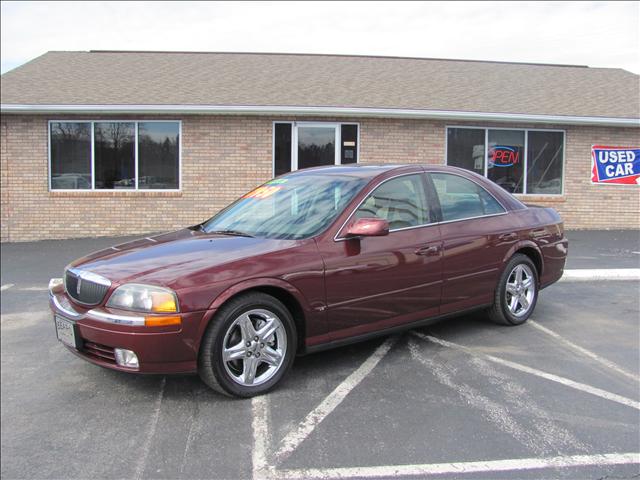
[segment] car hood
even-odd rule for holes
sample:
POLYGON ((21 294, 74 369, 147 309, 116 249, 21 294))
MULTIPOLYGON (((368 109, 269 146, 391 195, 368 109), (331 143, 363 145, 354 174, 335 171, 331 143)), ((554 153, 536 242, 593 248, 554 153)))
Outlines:
POLYGON ((70 266, 96 273, 103 276, 117 284, 132 282, 146 283, 180 289, 180 280, 202 271, 208 270, 251 257, 291 247, 296 241, 245 237, 205 233, 188 229, 139 239, 95 252, 73 262, 70 266))

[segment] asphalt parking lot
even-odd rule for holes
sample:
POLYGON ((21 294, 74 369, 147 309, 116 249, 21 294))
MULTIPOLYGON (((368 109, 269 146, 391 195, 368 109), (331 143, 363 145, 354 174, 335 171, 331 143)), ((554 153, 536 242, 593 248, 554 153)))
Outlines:
MULTIPOLYGON (((228 399, 208 390, 196 376, 134 376, 102 369, 76 358, 57 342, 47 304, 46 283, 71 260, 90 251, 123 241, 117 238, 2 245, 1 296, 1 477, 8 478, 352 478, 405 476, 409 478, 632 478, 640 475, 640 281, 561 282, 541 292, 532 321, 512 329, 491 324, 481 315, 459 317, 427 328, 296 359, 292 372, 277 391, 251 400, 228 399)), ((636 232, 572 232, 568 269, 640 268, 640 235, 636 232)))

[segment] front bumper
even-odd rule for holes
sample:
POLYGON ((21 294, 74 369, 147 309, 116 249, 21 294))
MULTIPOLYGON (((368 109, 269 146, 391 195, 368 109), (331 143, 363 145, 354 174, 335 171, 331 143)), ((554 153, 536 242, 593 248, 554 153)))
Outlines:
POLYGON ((201 333, 209 319, 214 313, 210 310, 197 312, 181 313, 181 325, 157 327, 147 327, 136 324, 135 320, 142 318, 133 313, 104 308, 86 309, 73 304, 61 288, 53 288, 49 292, 50 307, 53 313, 70 321, 75 325, 79 338, 77 342, 78 348, 66 347, 78 356, 90 362, 111 369, 128 372, 165 374, 174 373, 192 373, 197 371, 197 359, 201 333), (120 366, 115 362, 114 348, 128 349, 136 353, 139 361, 139 367, 135 368, 120 366))

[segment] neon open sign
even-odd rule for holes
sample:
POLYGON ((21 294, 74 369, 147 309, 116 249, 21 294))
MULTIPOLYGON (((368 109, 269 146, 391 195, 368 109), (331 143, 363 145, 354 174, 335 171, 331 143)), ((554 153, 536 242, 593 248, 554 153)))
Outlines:
POLYGON ((518 148, 509 146, 500 145, 496 145, 489 151, 490 161, 494 166, 499 167, 509 167, 520 163, 520 152, 518 148))

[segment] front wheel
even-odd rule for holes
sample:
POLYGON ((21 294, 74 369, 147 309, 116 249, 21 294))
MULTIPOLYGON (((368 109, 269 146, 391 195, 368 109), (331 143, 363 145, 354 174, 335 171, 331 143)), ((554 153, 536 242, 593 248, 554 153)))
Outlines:
POLYGON ((206 384, 218 392, 233 396, 250 397, 264 393, 277 384, 291 366, 296 350, 296 339, 295 326, 290 313, 280 301, 268 295, 256 292, 243 295, 224 305, 212 320, 204 336, 200 350, 198 371, 201 378, 206 384))
POLYGON ((527 320, 534 310, 538 294, 538 275, 536 267, 528 256, 521 254, 515 254, 507 264, 496 289, 493 306, 489 310, 489 316, 494 322, 506 325, 518 325, 523 323, 527 320))

